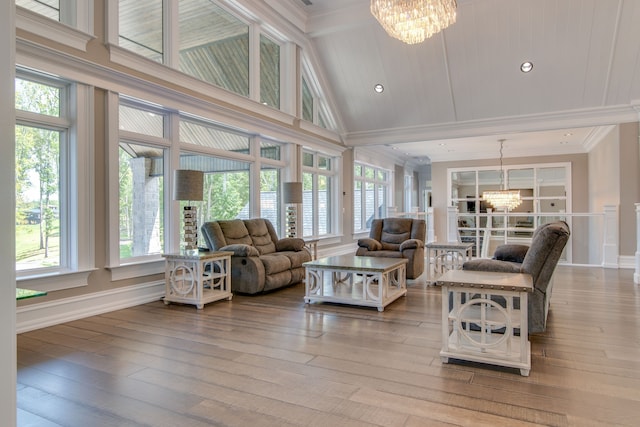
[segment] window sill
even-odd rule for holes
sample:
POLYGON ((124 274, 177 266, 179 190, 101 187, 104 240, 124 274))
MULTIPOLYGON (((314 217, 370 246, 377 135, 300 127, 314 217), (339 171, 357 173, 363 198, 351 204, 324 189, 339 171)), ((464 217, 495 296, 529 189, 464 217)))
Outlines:
POLYGON ((124 264, 117 266, 107 267, 111 272, 112 280, 122 280, 158 274, 164 273, 165 269, 165 263, 163 259, 155 260, 141 261, 128 264, 124 264))
POLYGON ((47 274, 18 277, 16 279, 18 287, 26 288, 41 291, 50 292, 86 286, 88 285, 88 278, 91 273, 97 269, 92 269, 77 271, 66 271, 47 274))

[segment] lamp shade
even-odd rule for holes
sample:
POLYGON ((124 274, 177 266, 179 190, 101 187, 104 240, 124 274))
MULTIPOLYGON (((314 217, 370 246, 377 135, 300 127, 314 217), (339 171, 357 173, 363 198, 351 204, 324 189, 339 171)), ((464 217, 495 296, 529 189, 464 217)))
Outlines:
POLYGON ((299 204, 303 202, 302 182, 285 182, 283 185, 283 200, 285 204, 299 204))
POLYGON ((202 171, 192 170, 175 170, 174 173, 173 200, 189 200, 198 201, 203 200, 203 182, 204 174, 202 171))

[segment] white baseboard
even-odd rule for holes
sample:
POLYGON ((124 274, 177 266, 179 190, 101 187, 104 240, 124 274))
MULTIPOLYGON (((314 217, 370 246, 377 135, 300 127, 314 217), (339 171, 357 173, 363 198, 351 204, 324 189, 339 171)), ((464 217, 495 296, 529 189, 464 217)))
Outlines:
POLYGON ((73 297, 47 302, 32 304, 16 308, 16 332, 21 333, 100 314, 159 300, 165 295, 164 280, 156 281, 73 297))
POLYGON ((633 256, 619 256, 618 260, 619 264, 618 263, 618 268, 625 269, 635 269, 635 257, 633 256))

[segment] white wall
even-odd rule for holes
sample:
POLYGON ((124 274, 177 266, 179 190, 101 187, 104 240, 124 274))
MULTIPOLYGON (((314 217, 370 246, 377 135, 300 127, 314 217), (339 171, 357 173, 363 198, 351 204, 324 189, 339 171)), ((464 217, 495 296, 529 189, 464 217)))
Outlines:
POLYGON ((0 2, 0 56, 3 60, 3 65, 0 69, 0 132, 3 137, 0 146, 0 182, 5 183, 0 188, 0 219, 0 233, 4 241, 0 248, 0 276, 2 280, 0 287, 0 345, 0 414, 2 426, 16 426, 16 316, 15 293, 15 193, 14 180, 15 168, 14 161, 15 157, 14 140, 15 117, 14 104, 15 54, 15 7, 14 0, 0 2))

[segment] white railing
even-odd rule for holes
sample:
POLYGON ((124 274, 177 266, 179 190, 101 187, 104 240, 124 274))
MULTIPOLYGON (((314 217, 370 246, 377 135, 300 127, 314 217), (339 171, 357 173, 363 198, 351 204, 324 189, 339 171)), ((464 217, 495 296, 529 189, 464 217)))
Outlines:
MULTIPOLYGON (((448 207, 447 220, 448 242, 475 242, 474 257, 490 257, 498 244, 513 243, 529 244, 534 230, 540 225, 561 219, 568 223, 571 231, 571 237, 562 255, 561 262, 574 265, 601 266, 607 268, 618 268, 619 243, 618 224, 618 210, 616 206, 605 206, 603 212, 589 213, 507 213, 503 212, 459 213, 457 207, 448 207)), ((640 255, 636 254, 637 264, 640 263, 640 255)), ((640 209, 638 215, 640 221, 640 209)))
POLYGON ((417 210, 413 210, 410 212, 397 212, 395 207, 388 207, 387 217, 401 217, 419 219, 423 219, 426 221, 427 231, 427 243, 435 241, 434 217, 434 213, 433 208, 427 208, 427 210, 423 212, 417 210))

